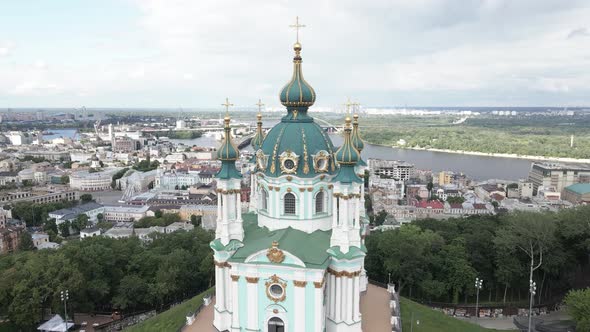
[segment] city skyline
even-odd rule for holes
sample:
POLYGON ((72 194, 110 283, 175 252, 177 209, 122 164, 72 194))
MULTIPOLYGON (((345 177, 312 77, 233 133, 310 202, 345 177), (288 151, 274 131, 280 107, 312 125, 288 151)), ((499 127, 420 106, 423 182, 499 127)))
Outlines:
POLYGON ((0 107, 166 107, 215 107, 228 95, 240 103, 261 98, 270 106, 278 106, 278 90, 288 81, 295 33, 289 26, 298 14, 306 27, 300 32, 306 80, 318 91, 318 107, 336 107, 348 95, 368 106, 401 106, 405 105, 446 106, 582 106, 590 104, 590 32, 588 24, 590 5, 582 1, 570 1, 566 4, 554 1, 486 1, 477 3, 372 1, 364 3, 323 1, 314 6, 304 2, 234 2, 197 3, 189 1, 109 1, 99 2, 70 2, 34 3, 27 1, 0 5, 7 14, 0 27, 0 72, 4 78, 0 84, 0 107))

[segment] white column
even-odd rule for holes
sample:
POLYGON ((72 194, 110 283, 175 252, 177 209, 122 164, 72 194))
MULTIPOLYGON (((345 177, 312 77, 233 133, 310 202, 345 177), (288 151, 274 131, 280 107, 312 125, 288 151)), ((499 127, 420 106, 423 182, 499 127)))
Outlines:
POLYGON ((223 311, 226 309, 224 299, 225 301, 224 288, 224 284, 223 286, 224 281, 223 276, 223 269, 217 266, 215 267, 216 283, 216 304, 219 311, 223 311))
POLYGON ((238 221, 242 221, 241 201, 240 194, 241 193, 237 193, 236 196, 236 203, 237 215, 237 219, 238 221))
POLYGON ((330 298, 329 305, 329 317, 333 320, 335 320, 336 304, 336 279, 334 275, 330 273, 329 278, 330 278, 329 283, 329 292, 330 290, 329 297, 330 298))
POLYGON ((346 289, 346 299, 344 308, 345 312, 344 318, 346 322, 351 323, 352 323, 353 315, 353 291, 354 293, 353 286, 353 279, 349 277, 345 277, 346 289))
MULTIPOLYGON (((305 297, 305 284, 303 287, 295 285, 294 288, 294 315, 295 319, 293 323, 294 326, 293 331, 305 331, 305 325, 306 321, 305 312, 305 302, 306 304, 305 297)), ((315 312, 318 313, 318 308, 316 308, 315 312)))
POLYGON ((233 312, 233 311, 232 304, 233 306, 232 297, 232 287, 230 275, 230 268, 226 267, 223 268, 224 274, 224 287, 225 301, 227 308, 228 311, 233 312))
POLYGON ((338 215, 337 206, 337 202, 338 198, 333 196, 332 197, 332 220, 333 218, 332 224, 332 228, 336 228, 337 226, 338 215))
POLYGON ((227 194, 223 194, 223 216, 222 218, 225 223, 228 221, 229 217, 229 199, 228 201, 229 195, 227 194))
MULTIPOLYGON (((298 207, 296 212, 299 217, 299 219, 306 219, 308 213, 309 212, 305 210, 306 201, 306 197, 312 195, 306 195, 306 191, 302 191, 304 192, 299 192, 299 201, 298 203, 299 207, 298 207)), ((313 208, 311 204, 308 205, 312 210, 313 208)))
POLYGON ((239 312, 239 300, 238 296, 239 288, 239 276, 233 276, 232 279, 232 305, 233 309, 232 320, 232 330, 238 331, 242 330, 240 329, 239 312))
POLYGON ((342 215, 342 219, 341 224, 344 225, 344 229, 347 230, 351 229, 350 228, 349 219, 349 200, 351 199, 346 199, 341 201, 341 210, 343 211, 342 215))
POLYGON ((358 229, 359 227, 360 229, 360 214, 361 206, 360 201, 359 199, 355 199, 355 223, 354 227, 358 229))
POLYGON ((354 297, 353 301, 354 303, 353 316, 353 320, 356 322, 360 321, 360 276, 355 276, 354 279, 354 297))
POLYGON ((343 289, 342 288, 342 277, 338 277, 334 279, 336 280, 335 301, 335 312, 334 319, 337 323, 341 322, 342 318, 342 311, 341 309, 343 304, 342 293, 343 289))
POLYGON ((258 318, 259 320, 258 313, 258 284, 247 281, 247 293, 248 309, 247 328, 250 330, 258 330, 258 318))
POLYGON ((222 219, 222 194, 219 194, 217 202, 217 219, 218 221, 222 219))
MULTIPOLYGON (((315 317, 314 331, 319 332, 323 332, 323 325, 325 318, 323 308, 323 287, 319 287, 319 288, 314 285, 314 289, 315 317)), ((304 329, 298 330, 300 329, 295 329, 295 331, 304 331, 304 329)), ((323 286, 326 287, 326 285, 323 286)))

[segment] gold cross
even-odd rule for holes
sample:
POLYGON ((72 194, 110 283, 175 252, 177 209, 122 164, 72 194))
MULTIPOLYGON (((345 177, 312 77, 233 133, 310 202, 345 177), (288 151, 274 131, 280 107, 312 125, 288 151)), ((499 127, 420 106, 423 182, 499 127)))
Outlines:
POLYGON ((346 114, 349 114, 350 112, 350 106, 355 105, 355 103, 351 102, 350 98, 348 96, 347 98, 347 102, 344 104, 346 108, 346 114))
POLYGON ((266 105, 260 101, 262 100, 260 99, 259 99, 258 103, 254 104, 258 106, 258 112, 261 113, 261 110, 262 106, 266 105))
POLYGON ((229 108, 230 106, 234 106, 234 104, 230 103, 228 98, 226 97, 225 103, 224 103, 220 105, 225 106, 226 110, 226 115, 229 115, 229 108))
POLYGON ((298 16, 296 16, 296 20, 295 24, 291 25, 288 26, 296 29, 297 43, 299 43, 299 29, 307 26, 300 24, 299 25, 299 20, 298 16))

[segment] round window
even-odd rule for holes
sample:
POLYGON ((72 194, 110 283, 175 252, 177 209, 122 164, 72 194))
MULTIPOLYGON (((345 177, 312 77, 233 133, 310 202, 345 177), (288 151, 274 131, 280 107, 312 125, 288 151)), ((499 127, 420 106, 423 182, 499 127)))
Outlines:
POLYGON ((293 160, 291 159, 286 159, 284 162, 284 167, 289 170, 292 170, 295 166, 295 164, 293 160))
POLYGON ((270 292, 271 296, 276 297, 274 298, 279 298, 283 295, 284 291, 283 287, 281 285, 277 284, 272 284, 270 287, 270 292))
POLYGON ((327 164, 327 160, 323 158, 322 159, 318 159, 317 163, 318 167, 319 170, 323 170, 326 169, 327 164))

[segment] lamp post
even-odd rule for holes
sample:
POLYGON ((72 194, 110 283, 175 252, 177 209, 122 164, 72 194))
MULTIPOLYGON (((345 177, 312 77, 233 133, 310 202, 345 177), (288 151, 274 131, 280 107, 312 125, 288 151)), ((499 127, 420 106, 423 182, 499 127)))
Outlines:
POLYGON ((530 295, 529 308, 528 327, 528 332, 531 332, 532 318, 532 309, 534 296, 536 293, 536 284, 531 278, 529 282, 530 287, 529 289, 530 295))
POLYGON ((69 298, 69 291, 67 290, 63 291, 61 291, 61 300, 64 304, 64 311, 65 317, 64 324, 64 332, 67 332, 68 329, 67 324, 68 317, 67 310, 67 301, 69 298))
POLYGON ((479 292, 482 287, 483 284, 483 280, 477 277, 475 281, 476 295, 476 311, 475 316, 476 314, 476 320, 478 320, 479 316, 479 292))

